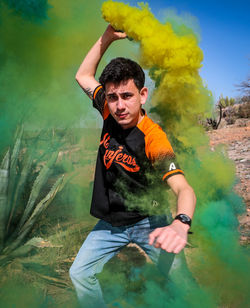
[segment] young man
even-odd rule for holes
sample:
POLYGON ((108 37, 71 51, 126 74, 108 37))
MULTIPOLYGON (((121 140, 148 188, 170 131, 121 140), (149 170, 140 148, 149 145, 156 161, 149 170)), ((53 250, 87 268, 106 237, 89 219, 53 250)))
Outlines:
MULTIPOLYGON (((154 263, 158 262, 160 253, 165 253, 168 259, 166 267, 171 265, 174 255, 180 252, 185 246, 187 242, 187 234, 190 227, 196 201, 195 194, 183 175, 183 171, 177 167, 173 150, 165 134, 160 127, 148 118, 142 107, 146 102, 149 90, 144 86, 145 77, 143 71, 138 64, 128 59, 116 58, 107 65, 100 77, 100 83, 96 81, 95 75, 99 62, 107 48, 113 41, 126 38, 126 33, 116 32, 110 24, 104 33, 88 53, 76 74, 76 80, 85 92, 93 101, 93 105, 102 115, 104 122, 97 160, 91 210, 91 214, 100 219, 81 247, 70 270, 70 276, 75 287, 79 301, 84 307, 106 307, 102 295, 101 289, 95 274, 101 272, 105 263, 130 242, 136 243, 147 253, 154 263), (161 183, 165 182, 173 190, 177 197, 177 216, 169 226, 165 215, 152 215, 154 207, 159 205, 160 191, 165 189, 161 183)), ((160 205, 164 210, 164 203, 160 205)))

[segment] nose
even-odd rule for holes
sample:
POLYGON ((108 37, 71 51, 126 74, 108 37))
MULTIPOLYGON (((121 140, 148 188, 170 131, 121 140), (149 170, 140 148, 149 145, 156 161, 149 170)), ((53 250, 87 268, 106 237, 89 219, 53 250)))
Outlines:
POLYGON ((117 109, 120 110, 124 110, 125 108, 125 102, 124 101, 120 96, 117 101, 117 109))

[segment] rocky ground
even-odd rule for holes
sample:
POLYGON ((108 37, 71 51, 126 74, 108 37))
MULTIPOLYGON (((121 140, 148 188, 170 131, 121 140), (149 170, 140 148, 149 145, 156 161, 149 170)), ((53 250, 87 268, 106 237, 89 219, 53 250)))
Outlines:
POLYGON ((235 191, 243 198, 246 205, 246 213, 239 217, 241 237, 241 242, 244 246, 250 243, 250 118, 241 118, 236 120, 234 124, 230 125, 226 125, 226 122, 222 122, 218 130, 212 130, 208 132, 210 138, 210 142, 211 148, 213 148, 220 144, 224 144, 226 148, 229 158, 235 162, 236 168, 236 174, 239 180, 235 187, 235 191))

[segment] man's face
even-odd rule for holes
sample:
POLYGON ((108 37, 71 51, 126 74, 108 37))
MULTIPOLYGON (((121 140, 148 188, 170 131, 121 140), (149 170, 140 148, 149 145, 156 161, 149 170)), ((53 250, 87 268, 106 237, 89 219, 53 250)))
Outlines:
POLYGON ((148 94, 148 89, 145 87, 139 91, 132 79, 116 84, 111 82, 106 83, 105 88, 105 92, 109 110, 111 114, 118 124, 120 124, 123 129, 127 129, 135 126, 142 120, 143 116, 141 109, 141 105, 145 104, 148 94))

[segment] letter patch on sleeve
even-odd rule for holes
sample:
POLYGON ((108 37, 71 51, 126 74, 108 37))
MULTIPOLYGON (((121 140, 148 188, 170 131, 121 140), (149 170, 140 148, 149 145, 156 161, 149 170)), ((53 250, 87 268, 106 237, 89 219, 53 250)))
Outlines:
POLYGON ((169 169, 169 171, 176 170, 177 169, 174 163, 171 163, 169 169))
POLYGON ((171 159, 166 162, 167 166, 166 166, 168 171, 167 174, 166 172, 162 178, 163 181, 165 181, 170 177, 177 174, 184 174, 184 173, 180 168, 175 160, 174 161, 171 159))

